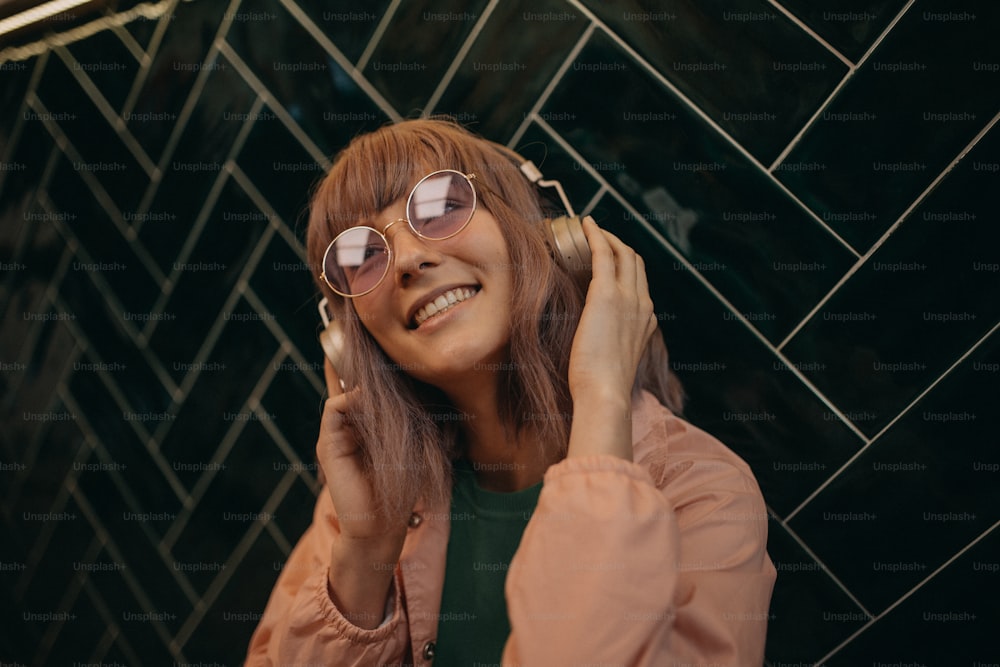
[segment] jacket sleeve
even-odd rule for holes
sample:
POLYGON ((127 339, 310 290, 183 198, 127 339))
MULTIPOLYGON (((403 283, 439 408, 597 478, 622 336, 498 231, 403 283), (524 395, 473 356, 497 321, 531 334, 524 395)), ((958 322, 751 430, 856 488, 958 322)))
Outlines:
MULTIPOLYGON (((766 509, 758 488, 746 465, 726 450, 741 465, 734 465, 725 457, 667 463, 664 456, 647 467, 607 455, 566 459, 548 470, 538 504, 510 567, 505 587, 512 630, 503 654, 503 665, 603 664, 636 667, 661 667, 686 664, 740 667, 762 664, 768 608, 776 571, 766 553, 766 509)), ((721 447, 711 436, 701 432, 687 435, 708 438, 721 447)))
POLYGON ((291 553, 273 589, 269 600, 251 640, 245 665, 249 666, 310 665, 330 665, 361 667, 402 663, 409 651, 407 621, 402 601, 398 570, 390 593, 394 598, 392 614, 389 620, 376 629, 366 630, 354 625, 344 617, 331 600, 327 587, 328 565, 332 542, 337 531, 337 522, 329 496, 324 489, 319 496, 312 523, 291 553))

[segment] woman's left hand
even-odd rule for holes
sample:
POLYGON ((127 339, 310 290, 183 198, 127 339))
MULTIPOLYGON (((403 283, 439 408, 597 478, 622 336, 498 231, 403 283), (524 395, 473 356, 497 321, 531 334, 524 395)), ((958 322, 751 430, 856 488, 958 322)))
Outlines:
POLYGON ((649 292, 643 260, 636 252, 610 232, 600 229, 591 217, 583 218, 583 228, 592 252, 592 278, 571 350, 569 366, 569 388, 575 404, 612 401, 617 405, 623 400, 626 407, 630 406, 631 392, 638 366, 650 337, 657 328, 653 304, 649 292))

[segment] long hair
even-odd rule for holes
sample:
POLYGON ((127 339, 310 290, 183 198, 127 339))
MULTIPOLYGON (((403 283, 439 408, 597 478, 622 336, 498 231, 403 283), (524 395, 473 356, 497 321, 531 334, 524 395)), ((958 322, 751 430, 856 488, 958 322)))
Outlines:
MULTIPOLYGON (((566 456, 572 407, 568 386, 569 351, 585 298, 568 273, 553 260, 545 238, 543 206, 535 187, 519 172, 520 157, 508 148, 474 135, 452 120, 437 118, 402 121, 356 138, 336 156, 330 172, 312 194, 307 239, 308 266, 320 268, 326 247, 341 230, 366 222, 405 195, 420 178, 434 170, 449 169, 476 174, 475 184, 481 205, 497 219, 510 256, 513 294, 508 364, 501 370, 498 411, 514 443, 517 435, 530 434, 547 455, 566 456)), ((468 417, 454 410, 443 392, 411 377, 381 350, 358 317, 350 300, 337 296, 315 272, 317 286, 329 300, 333 316, 343 324, 348 349, 338 371, 347 386, 362 388, 351 422, 380 511, 396 516, 409 514, 408 500, 420 496, 433 503, 445 499, 450 491, 452 461, 458 454, 459 421, 468 417)), ((669 369, 664 341, 657 330, 650 341, 638 371, 634 391, 649 389, 667 408, 679 413, 682 407, 682 390, 669 369)))

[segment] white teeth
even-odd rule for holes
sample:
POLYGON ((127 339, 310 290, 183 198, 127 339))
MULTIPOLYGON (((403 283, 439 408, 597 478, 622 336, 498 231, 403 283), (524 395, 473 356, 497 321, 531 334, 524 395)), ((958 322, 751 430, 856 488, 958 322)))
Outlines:
POLYGON ((455 305, 471 297, 476 294, 476 290, 468 288, 455 288, 439 296, 435 299, 418 310, 414 317, 417 327, 434 315, 448 310, 455 305))

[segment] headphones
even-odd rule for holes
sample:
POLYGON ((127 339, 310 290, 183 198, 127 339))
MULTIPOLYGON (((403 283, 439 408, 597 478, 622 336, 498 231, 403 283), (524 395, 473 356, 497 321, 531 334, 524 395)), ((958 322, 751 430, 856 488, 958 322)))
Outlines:
MULTIPOLYGON (((567 270, 580 289, 585 293, 591 279, 591 252, 583 231, 580 217, 575 214, 560 183, 555 180, 544 180, 541 172, 531 160, 520 162, 519 169, 529 181, 541 187, 550 187, 556 190, 568 215, 545 220, 544 225, 550 249, 556 261, 567 270)), ((324 297, 318 304, 318 309, 324 328, 319 334, 319 340, 327 357, 339 375, 340 363, 344 356, 346 348, 346 342, 343 327, 338 321, 331 319, 328 309, 328 298, 324 297)))

